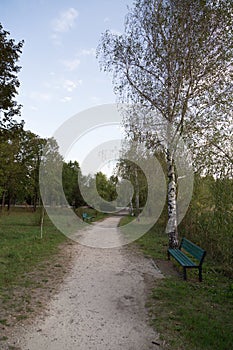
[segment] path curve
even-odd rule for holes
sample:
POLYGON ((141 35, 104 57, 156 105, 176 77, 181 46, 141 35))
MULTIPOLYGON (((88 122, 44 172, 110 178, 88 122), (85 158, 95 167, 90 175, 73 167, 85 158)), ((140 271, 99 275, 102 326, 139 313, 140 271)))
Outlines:
MULTIPOLYGON (((73 247, 77 252, 72 269, 62 285, 59 292, 55 295, 49 304, 46 313, 37 317, 35 321, 17 341, 17 346, 23 350, 137 350, 160 349, 155 343, 158 336, 150 325, 145 305, 148 292, 148 284, 159 278, 163 278, 161 272, 153 265, 151 260, 146 258, 139 253, 127 247, 102 249, 88 247, 77 244, 73 247)), ((119 218, 113 217, 104 220, 104 225, 116 228, 119 218)), ((92 225, 98 230, 103 222, 92 225)))

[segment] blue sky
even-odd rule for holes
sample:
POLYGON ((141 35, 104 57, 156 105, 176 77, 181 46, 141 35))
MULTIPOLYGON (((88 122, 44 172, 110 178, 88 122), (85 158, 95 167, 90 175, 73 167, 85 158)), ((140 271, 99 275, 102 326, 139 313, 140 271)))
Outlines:
POLYGON ((111 78, 99 70, 99 64, 95 57, 95 50, 99 42, 102 32, 108 29, 119 33, 123 31, 125 14, 127 14, 127 6, 132 6, 132 0, 23 0, 0 0, 0 20, 5 30, 9 30, 11 37, 18 41, 24 39, 25 41, 20 63, 22 67, 19 77, 21 84, 19 91, 18 101, 23 105, 21 118, 25 121, 25 129, 29 129, 42 137, 51 137, 54 132, 66 119, 83 110, 96 105, 115 102, 115 97, 112 91, 111 78))

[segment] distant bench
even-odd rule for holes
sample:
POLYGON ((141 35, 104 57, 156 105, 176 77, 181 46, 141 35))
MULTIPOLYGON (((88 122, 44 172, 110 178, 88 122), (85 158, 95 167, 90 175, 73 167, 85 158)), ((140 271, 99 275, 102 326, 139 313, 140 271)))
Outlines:
POLYGON ((169 261, 171 255, 183 268, 183 277, 186 281, 187 277, 186 269, 191 268, 197 268, 199 271, 199 280, 201 283, 202 279, 202 265, 204 258, 206 254, 206 251, 201 248, 187 239, 186 238, 182 238, 181 243, 178 249, 168 249, 168 257, 169 261), (192 259, 193 257, 195 260, 194 262, 192 259))
POLYGON ((91 221, 94 217, 95 219, 95 217, 88 214, 89 213, 84 212, 82 215, 83 221, 91 221))

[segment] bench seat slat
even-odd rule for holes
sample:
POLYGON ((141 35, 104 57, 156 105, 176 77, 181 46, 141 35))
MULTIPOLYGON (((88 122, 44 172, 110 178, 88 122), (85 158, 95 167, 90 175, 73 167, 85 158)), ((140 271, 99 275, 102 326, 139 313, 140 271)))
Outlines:
POLYGON ((197 266, 194 262, 187 257, 181 250, 177 249, 169 249, 169 252, 182 266, 187 267, 193 267, 197 266))
POLYGON ((199 260, 201 260, 205 251, 201 248, 185 238, 183 238, 181 244, 182 249, 183 249, 189 253, 194 257, 199 260))

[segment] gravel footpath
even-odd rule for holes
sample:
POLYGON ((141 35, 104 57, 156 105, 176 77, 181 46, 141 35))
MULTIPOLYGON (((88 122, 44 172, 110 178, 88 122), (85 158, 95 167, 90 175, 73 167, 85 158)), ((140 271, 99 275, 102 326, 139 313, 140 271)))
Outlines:
MULTIPOLYGON (((92 248, 78 244, 73 246, 77 252, 73 267, 58 292, 52 299, 47 308, 46 312, 35 319, 32 325, 25 330, 21 330, 21 334, 15 342, 16 349, 29 350, 107 350, 137 350, 160 349, 158 345, 158 335, 149 324, 149 319, 145 305, 151 285, 155 280, 163 277, 159 270, 153 265, 151 260, 147 259, 139 253, 126 246, 118 248, 92 248)), ((105 219, 104 224, 114 228, 117 236, 117 225, 119 218, 114 217, 105 219)), ((92 225, 92 229, 99 230, 103 222, 92 225)))

